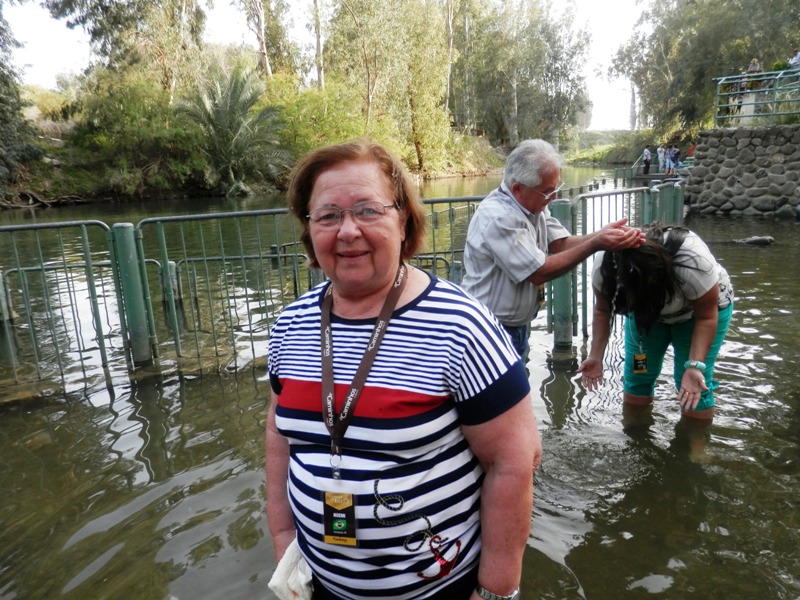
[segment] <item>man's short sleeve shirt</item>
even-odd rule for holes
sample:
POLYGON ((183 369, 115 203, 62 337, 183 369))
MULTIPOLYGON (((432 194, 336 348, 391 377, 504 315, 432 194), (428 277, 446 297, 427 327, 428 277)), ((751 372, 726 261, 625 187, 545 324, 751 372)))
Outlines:
POLYGON ((511 326, 524 325, 534 318, 538 311, 538 288, 527 280, 545 263, 550 243, 569 236, 569 232, 546 210, 541 213, 532 213, 521 206, 504 185, 490 193, 479 205, 470 223, 467 234, 464 258, 465 272, 462 287, 486 305, 503 324, 511 326))

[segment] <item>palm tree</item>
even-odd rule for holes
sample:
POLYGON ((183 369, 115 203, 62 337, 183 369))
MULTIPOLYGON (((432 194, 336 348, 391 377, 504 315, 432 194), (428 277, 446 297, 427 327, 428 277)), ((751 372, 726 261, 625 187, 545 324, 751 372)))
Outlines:
POLYGON ((246 69, 235 69, 228 75, 221 72, 191 97, 176 104, 176 110, 199 126, 204 134, 203 151, 209 164, 220 183, 228 194, 243 188, 245 175, 253 175, 270 180, 275 180, 289 163, 289 154, 280 148, 278 134, 281 124, 279 107, 269 106, 254 110, 264 90, 264 85, 255 73, 246 69))

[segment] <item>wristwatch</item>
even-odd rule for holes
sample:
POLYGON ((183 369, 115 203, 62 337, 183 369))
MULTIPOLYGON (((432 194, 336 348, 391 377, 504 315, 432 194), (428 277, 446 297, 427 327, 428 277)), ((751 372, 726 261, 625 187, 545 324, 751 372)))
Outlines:
POLYGON ((684 364, 684 369, 695 368, 701 371, 705 371, 706 367, 705 363, 701 361, 693 360, 687 360, 684 364))
POLYGON ((520 593, 520 589, 518 588, 508 595, 504 595, 496 594, 487 590, 479 584, 476 588, 478 595, 485 600, 520 600, 521 596, 520 593))

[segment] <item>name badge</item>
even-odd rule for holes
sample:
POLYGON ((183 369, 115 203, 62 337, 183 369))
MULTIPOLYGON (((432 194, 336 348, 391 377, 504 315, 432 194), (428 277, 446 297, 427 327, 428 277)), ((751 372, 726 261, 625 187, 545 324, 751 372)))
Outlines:
POLYGON ((647 358, 646 354, 634 354, 634 359, 633 372, 638 374, 639 373, 647 373, 647 358))
POLYGON ((323 514, 324 536, 325 543, 337 545, 352 546, 357 546, 355 507, 353 494, 337 492, 324 492, 324 510, 323 514))

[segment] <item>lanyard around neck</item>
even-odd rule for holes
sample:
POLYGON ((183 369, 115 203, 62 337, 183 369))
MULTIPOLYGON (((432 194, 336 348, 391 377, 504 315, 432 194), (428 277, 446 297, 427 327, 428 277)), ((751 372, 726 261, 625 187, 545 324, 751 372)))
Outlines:
POLYGON ((333 346, 331 325, 332 291, 333 285, 329 286, 323 298, 321 321, 322 403, 323 421, 331 437, 331 463, 334 478, 340 478, 338 467, 341 461, 341 444, 353 414, 356 404, 361 393, 392 314, 407 281, 405 265, 400 265, 395 281, 385 300, 373 329, 369 343, 346 396, 340 413, 336 413, 335 393, 332 352, 333 346))

